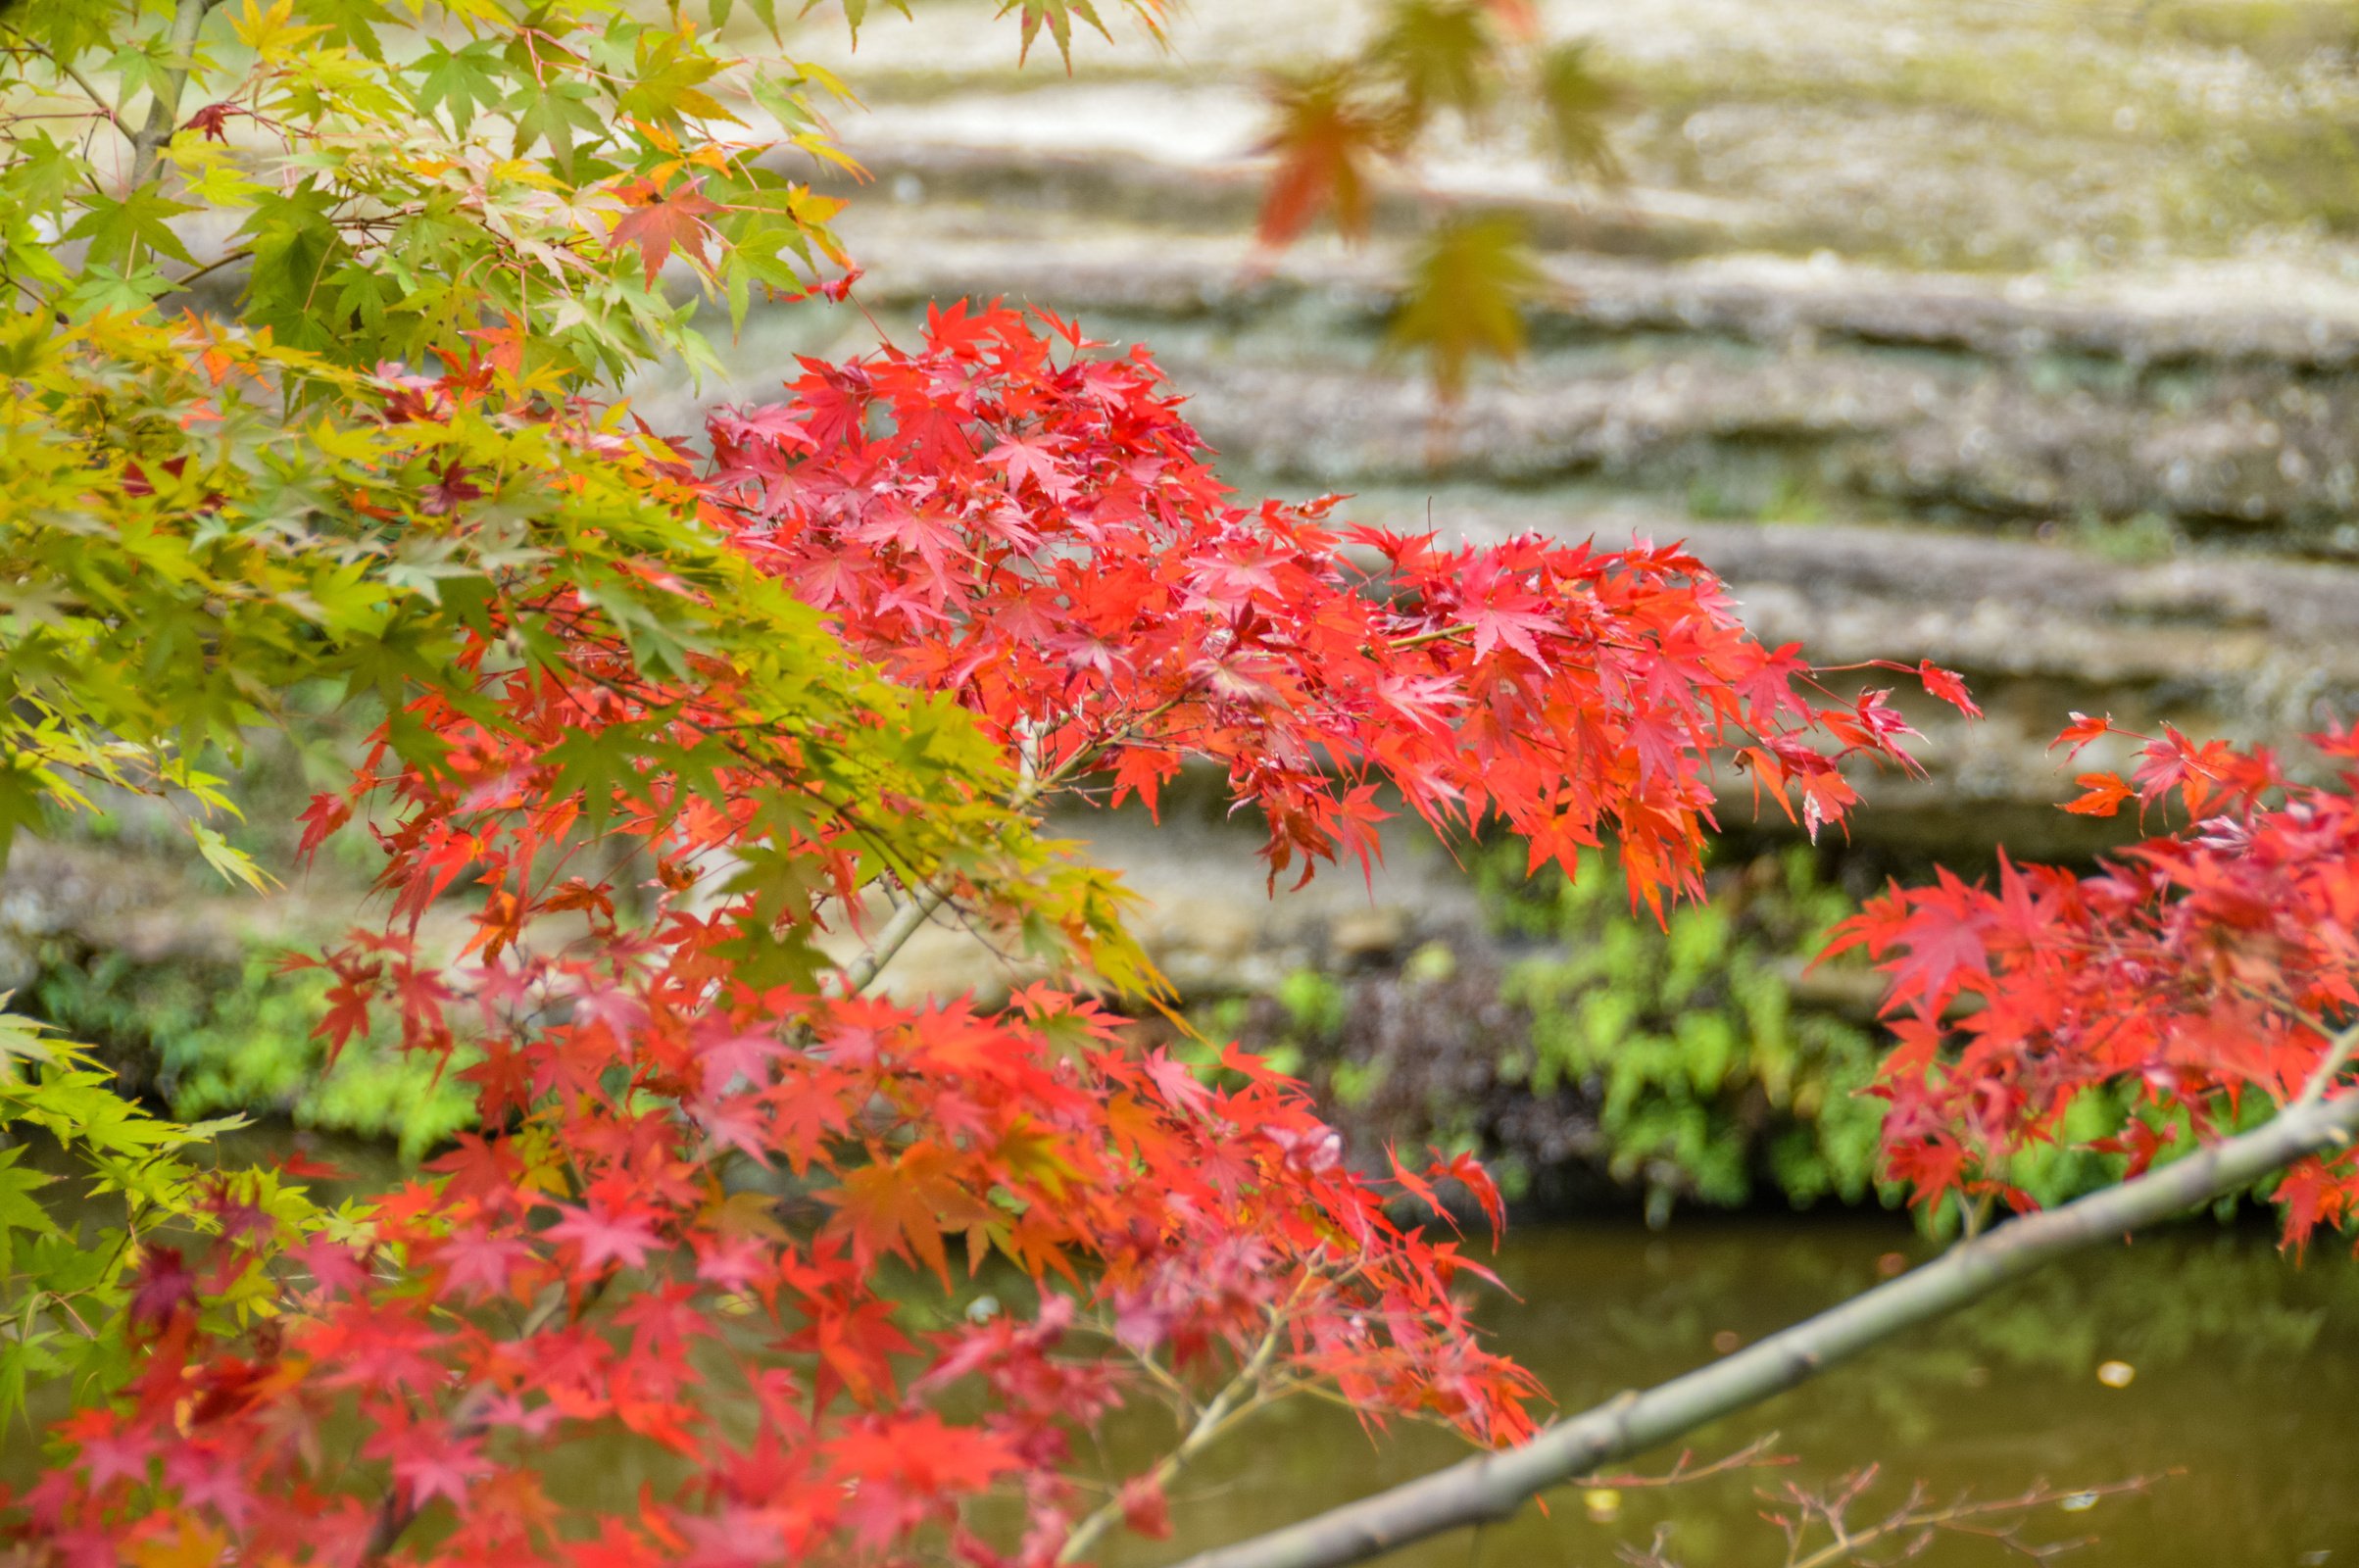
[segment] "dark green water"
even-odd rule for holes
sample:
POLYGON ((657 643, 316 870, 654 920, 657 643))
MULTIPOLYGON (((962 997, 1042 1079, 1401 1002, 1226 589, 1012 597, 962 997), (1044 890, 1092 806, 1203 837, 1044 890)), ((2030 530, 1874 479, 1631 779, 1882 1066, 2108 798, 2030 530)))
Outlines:
MULTIPOLYGON (((2024 1521, 2027 1543, 2099 1538, 2061 1560, 2087 1568, 2359 1568, 2359 1267, 2337 1247, 2296 1268, 2261 1234, 2201 1226, 2067 1263, 1960 1317, 1916 1332, 1772 1402, 1696 1435, 1698 1457, 1722 1455, 1773 1431, 1795 1464, 1647 1492, 1623 1490, 1613 1518, 1595 1519, 1580 1493, 1558 1494, 1547 1519, 1530 1510, 1509 1525, 1433 1542, 1392 1559, 1418 1568, 1615 1564, 1617 1545, 1646 1546, 1664 1523, 1670 1557, 1693 1568, 1787 1563, 1783 1536, 1758 1518, 1757 1489, 1793 1480, 1817 1488, 1871 1462, 1884 1467, 1870 1499, 1896 1501, 1919 1480, 1942 1502, 1962 1491, 1997 1497, 2042 1480, 2069 1489, 2178 1470, 2143 1495, 2105 1498, 2079 1512, 2050 1506, 2024 1521), (2134 1369, 2127 1387, 2107 1387, 2096 1371, 2111 1360, 2134 1369)), ((1615 1225, 1538 1227, 1511 1236, 1499 1271, 1521 1298, 1486 1304, 1499 1344, 1541 1373, 1568 1412, 1714 1358, 1716 1335, 1750 1340, 1874 1284, 1880 1255, 1921 1247, 1891 1223, 1685 1219, 1661 1236, 1615 1225)), ((1415 1474, 1461 1451, 1434 1433, 1401 1433, 1372 1446, 1346 1412, 1305 1405, 1272 1411, 1181 1482, 1173 1498, 1178 1541, 1123 1552, 1126 1568, 1256 1532, 1415 1474)), ((2024 1561, 1992 1542, 1947 1538, 1914 1561, 1935 1566, 2024 1561)), ((1659 1472, 1675 1452, 1626 1467, 1659 1472)))

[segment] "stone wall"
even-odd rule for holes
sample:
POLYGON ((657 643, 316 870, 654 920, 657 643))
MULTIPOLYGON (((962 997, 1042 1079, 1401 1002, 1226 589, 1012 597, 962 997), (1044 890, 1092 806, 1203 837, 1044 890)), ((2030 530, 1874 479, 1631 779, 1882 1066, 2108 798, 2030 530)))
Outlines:
MULTIPOLYGON (((794 42, 862 93, 838 126, 868 171, 846 222, 869 312, 898 331, 933 297, 1009 294, 1077 318, 1099 338, 1152 343, 1241 489, 1355 493, 1354 517, 1480 540, 1534 526, 1569 536, 1685 538, 1727 578, 1758 633, 1830 663, 1929 658, 1965 672, 1990 716, 1976 726, 1916 702, 1928 775, 1867 777, 1857 842, 1898 856, 2089 855, 2122 833, 2055 810, 2072 786, 2046 745, 2071 709, 2276 744, 2359 702, 2359 251, 2349 237, 2359 174, 2342 150, 2357 92, 2349 19, 2330 4, 2033 7, 1963 0, 1557 0, 1541 8, 1551 32, 1591 37, 1634 100, 1616 141, 1631 181, 1610 191, 1554 186, 1517 145, 1459 144, 1383 200, 1367 249, 1316 238, 1281 259, 1254 255, 1256 72, 1352 46, 1372 11, 1354 0, 1195 0, 1163 52, 1129 33, 1014 69, 1011 24, 970 0, 941 0, 913 25, 880 14, 849 52, 833 12, 813 17, 794 42), (1526 217, 1556 286, 1531 313, 1532 354, 1449 410, 1381 345, 1405 240, 1440 210, 1510 208, 1526 217)), ((1340 871, 1299 897, 1265 903, 1251 834, 1210 805, 1167 832, 1085 813, 1068 825, 1131 873, 1156 954, 1191 991, 1261 986, 1290 966, 1339 963, 1472 918, 1464 883, 1442 851, 1401 834, 1372 889, 1340 871)), ((794 352, 858 352, 873 335, 859 312, 806 305, 756 312, 718 386, 655 375, 632 390, 652 423, 684 428, 706 404, 772 395, 794 352)), ((997 981, 947 932, 905 959, 905 987, 997 981)), ((44 883, 42 863, 19 855, 8 887, 44 883)))

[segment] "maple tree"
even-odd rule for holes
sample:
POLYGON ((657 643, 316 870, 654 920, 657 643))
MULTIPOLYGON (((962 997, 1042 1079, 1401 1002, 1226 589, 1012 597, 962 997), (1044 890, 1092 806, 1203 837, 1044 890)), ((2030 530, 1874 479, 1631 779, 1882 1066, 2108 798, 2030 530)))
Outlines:
MULTIPOLYGON (((391 1191, 330 1201, 306 1161, 249 1168, 122 1097, 88 1052, 10 1015, 0 1033, 0 1117, 86 1179, 0 1151, 0 1415, 56 1410, 43 1478, 0 1504, 0 1525, 30 1561, 106 1562, 1085 1560, 1114 1528, 1160 1534, 1177 1467, 1255 1409, 1317 1389, 1379 1420, 1435 1419, 1500 1452, 1521 1497, 1582 1423, 1536 1435, 1531 1379, 1480 1344, 1455 1285, 1481 1268, 1447 1231, 1452 1192, 1500 1220, 1497 1191, 1467 1156, 1356 1172, 1297 1086, 1233 1049, 1211 1074, 1125 1042, 1119 1008, 1162 1000, 1113 879, 1039 830, 1057 797, 1155 806, 1183 765, 1209 766, 1264 824, 1270 882, 1373 858, 1395 805, 1446 834, 1514 833, 1536 866, 1609 845, 1647 906, 1692 895, 1726 782, 1817 832, 1854 804, 1846 763, 1907 764, 1891 696, 1751 640, 1707 565, 1676 546, 1605 550, 1533 535, 1482 550, 1350 526, 1336 502, 1244 504, 1225 490, 1148 354, 1106 355, 1068 322, 996 303, 938 307, 917 343, 798 368, 778 404, 715 411, 699 440, 647 431, 601 390, 643 356, 708 354, 676 277, 740 317, 758 291, 842 288, 826 206, 756 155, 827 149, 790 65, 722 56, 683 13, 653 22, 599 0, 514 12, 491 0, 399 16, 367 0, 114 13, 30 0, 2 15, 6 325, 0 829, 53 832, 110 788, 177 808, 206 860, 249 885, 270 876, 216 826, 247 733, 364 712, 353 776, 305 811, 302 850, 364 834, 382 898, 349 938, 289 961, 325 972, 330 1048, 379 1027, 469 1087, 476 1124, 391 1191), (1035 967, 1007 1004, 885 1001, 876 984, 921 923, 955 916, 1035 967), (549 1455, 616 1433, 663 1456, 665 1485, 620 1499, 552 1487, 549 1455), (1172 1450, 1133 1476, 1092 1474, 1083 1436, 1142 1399, 1177 1413, 1172 1450), (189 249, 199 210, 244 217, 212 261, 189 249), (188 309, 215 270, 241 290, 234 311, 188 309)), ((2123 1185, 2125 1212, 2295 1162, 2281 1190, 2294 1240, 2346 1215, 2359 1180, 2326 1136, 2343 1126, 2359 818, 2341 788, 2286 785, 2270 760, 2165 736, 2122 792, 2197 819, 2093 878, 2036 871, 1890 895, 1854 932, 1895 974, 1891 1163, 1930 1202, 2014 1199, 2003 1164, 2089 1090, 2133 1088, 2116 1142, 2136 1171, 2291 1104, 2274 1143, 2223 1142, 2123 1185)), ((1069 13, 1027 5, 1020 25, 1068 43, 1069 13)), ((1439 70, 1415 91, 1454 103, 1460 78, 1439 70)), ((1956 676, 1905 671, 1969 710, 1956 676)))

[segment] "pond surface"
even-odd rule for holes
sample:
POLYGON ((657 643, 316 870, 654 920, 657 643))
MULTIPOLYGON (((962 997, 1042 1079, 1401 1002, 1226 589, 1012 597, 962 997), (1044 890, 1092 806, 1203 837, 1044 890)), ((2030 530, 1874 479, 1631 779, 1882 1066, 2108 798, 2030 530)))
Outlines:
MULTIPOLYGON (((1666 1554, 1688 1568, 1782 1567, 1788 1560, 1781 1532, 1761 1520, 1758 1491, 1795 1482, 1820 1491, 1868 1463, 1884 1467, 1854 1519, 1872 1521, 1921 1480, 1941 1503, 1965 1491, 1991 1499, 2044 1481, 2064 1491, 2177 1471, 2140 1495, 2106 1496, 2078 1511, 2050 1505, 2024 1519, 2026 1544, 2098 1538, 2062 1559, 2081 1568, 2359 1568, 2359 1265, 2333 1243, 2296 1268, 2261 1231, 2198 1225, 2060 1265, 1964 1315, 1918 1331, 1694 1439, 1699 1460, 1721 1456, 1770 1433, 1796 1463, 1608 1497, 1559 1492, 1547 1519, 1529 1509, 1509 1525, 1441 1539, 1389 1559, 1407 1568, 1614 1565, 1667 1525, 1666 1554), (2121 1388, 2098 1376, 2116 1361, 2133 1374, 2121 1388)), ((1511 1231, 1499 1271, 1520 1299, 1485 1303, 1499 1345, 1541 1374, 1566 1412, 1676 1374, 1873 1285, 1887 1254, 1926 1255, 1927 1247, 1892 1221, 1684 1218, 1665 1233, 1596 1222, 1511 1231)), ((1124 1552, 1125 1568, 1252 1534, 1415 1475, 1463 1451, 1439 1434, 1403 1431, 1372 1446, 1345 1411, 1306 1405, 1272 1410, 1178 1483, 1172 1501, 1180 1539, 1124 1552)), ((1947 1537, 1913 1561, 1938 1568, 2023 1560, 1992 1541, 1947 1537)), ((1666 1451, 1621 1468, 1659 1474, 1678 1455, 1666 1451)))

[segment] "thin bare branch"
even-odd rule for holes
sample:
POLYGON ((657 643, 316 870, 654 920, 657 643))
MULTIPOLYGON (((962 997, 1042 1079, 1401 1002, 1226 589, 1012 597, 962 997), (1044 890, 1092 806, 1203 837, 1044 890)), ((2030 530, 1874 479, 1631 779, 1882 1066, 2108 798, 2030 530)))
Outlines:
POLYGON ((2045 1561, 2088 1543, 2089 1537, 2037 1544, 2023 1537, 2028 1514, 2051 1506, 2088 1506, 2101 1497, 2143 1493, 2162 1477, 2139 1477, 2099 1486, 2056 1489, 2040 1482, 2012 1496, 1986 1500, 1963 1494, 1947 1505, 1930 1505, 1923 1482, 1913 1486, 1904 1500, 1871 1523, 1853 1525, 1848 1514, 1877 1475, 1873 1466, 1846 1479, 1832 1495, 1814 1495, 1792 1484, 1770 1501, 1795 1511, 1781 1517, 1790 1541, 1788 1568, 1836 1568, 1840 1563, 1868 1563, 1864 1551, 1880 1543, 1897 1542, 1901 1558, 1916 1556, 1939 1534, 1971 1535, 1990 1540, 2034 1561, 2045 1561), (1808 1544, 1815 1526, 1829 1537, 1824 1543, 1808 1544))
MULTIPOLYGON (((1240 1370, 1203 1409, 1178 1446, 1149 1472, 1155 1487, 1164 1490, 1189 1462, 1216 1440, 1233 1420, 1250 1409, 1274 1359, 1286 1324, 1280 1312, 1240 1370)), ((1060 1565, 1083 1561, 1100 1539, 1124 1515, 1119 1492, 1079 1522, 1056 1559, 1060 1565)))
MULTIPOLYGON (((915 888, 886 922, 865 952, 845 969, 843 983, 847 996, 863 995, 917 931, 952 900, 955 879, 939 875, 915 888)), ((1092 768, 1118 746, 1134 740, 1190 696, 1185 691, 1127 723, 1122 730, 1083 748, 1048 773, 1024 779, 1011 794, 1007 805, 1012 810, 1021 811, 1092 768)))

